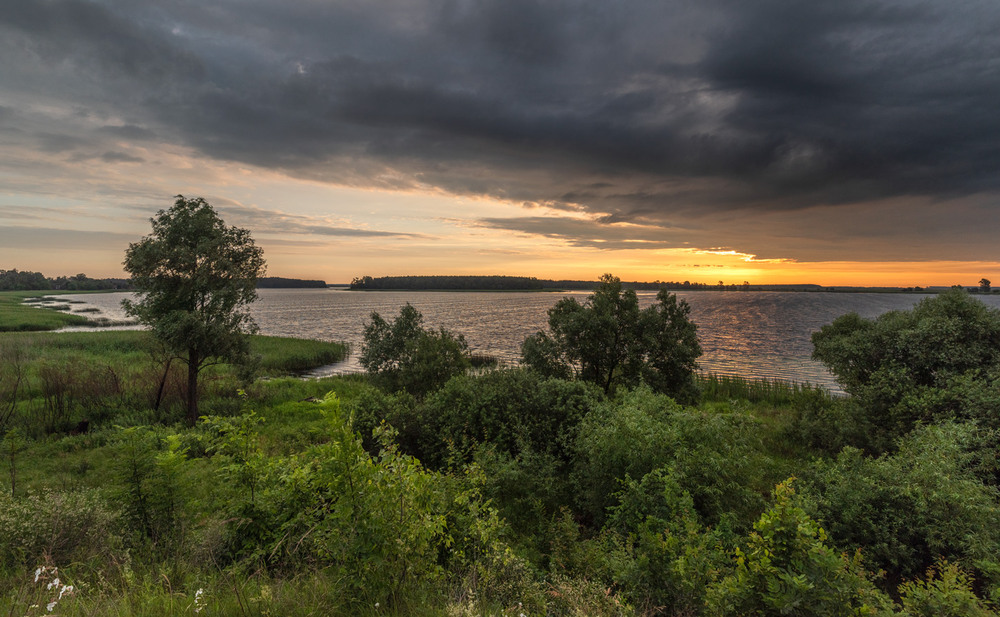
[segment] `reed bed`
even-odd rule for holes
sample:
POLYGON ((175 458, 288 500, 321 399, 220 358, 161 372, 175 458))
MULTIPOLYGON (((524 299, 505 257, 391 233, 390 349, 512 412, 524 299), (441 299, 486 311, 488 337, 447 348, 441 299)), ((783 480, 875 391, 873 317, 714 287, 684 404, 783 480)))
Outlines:
POLYGON ((766 403, 775 406, 793 404, 807 398, 819 397, 826 399, 836 398, 827 389, 807 383, 800 383, 777 379, 753 379, 736 376, 708 373, 696 375, 696 382, 701 391, 703 399, 709 401, 745 400, 754 403, 766 403))

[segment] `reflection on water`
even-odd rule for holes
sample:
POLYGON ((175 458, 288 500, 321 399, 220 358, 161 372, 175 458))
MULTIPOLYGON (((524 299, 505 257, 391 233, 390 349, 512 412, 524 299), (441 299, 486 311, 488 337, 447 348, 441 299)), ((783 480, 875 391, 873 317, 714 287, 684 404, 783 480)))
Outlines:
MULTIPOLYGON (((323 289, 263 290, 251 310, 263 334, 347 342, 359 350, 364 325, 373 310, 391 319, 407 301, 423 314, 425 325, 464 334, 473 352, 493 355, 507 362, 516 362, 523 339, 546 326, 548 309, 566 294, 584 301, 590 292, 519 293, 515 292, 356 292, 323 289)), ((837 386, 824 367, 811 359, 811 333, 843 314, 853 311, 868 319, 890 310, 907 309, 926 295, 864 293, 694 291, 676 293, 690 304, 704 353, 699 362, 703 371, 757 378, 775 378, 813 383, 837 390, 837 386)), ((125 317, 119 305, 126 293, 60 296, 102 309, 101 314, 114 320, 125 317)), ((359 371, 356 353, 346 361, 327 370, 328 374, 359 371)), ((641 306, 655 302, 655 292, 638 292, 641 306)), ((1000 297, 986 295, 984 302, 1000 307, 1000 297)))

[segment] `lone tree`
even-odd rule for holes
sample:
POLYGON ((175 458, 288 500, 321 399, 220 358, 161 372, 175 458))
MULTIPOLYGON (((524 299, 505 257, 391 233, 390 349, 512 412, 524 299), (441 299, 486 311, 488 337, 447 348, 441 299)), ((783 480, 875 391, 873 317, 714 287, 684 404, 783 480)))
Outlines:
POLYGON ((245 307, 256 299, 256 280, 266 272, 263 251, 256 246, 248 230, 227 226, 212 207, 202 198, 187 199, 179 194, 170 210, 161 210, 151 219, 152 233, 128 247, 123 265, 140 297, 135 301, 123 300, 125 311, 150 327, 155 337, 188 366, 187 421, 193 425, 198 416, 198 375, 204 367, 222 361, 239 364, 249 360, 249 335, 258 329, 245 307))
POLYGON ((462 334, 455 335, 443 328, 436 331, 424 328, 422 314, 407 302, 393 322, 386 321, 378 312, 371 312, 370 321, 365 324, 360 363, 381 385, 391 391, 404 390, 418 397, 422 397, 441 387, 452 377, 464 373, 469 367, 468 346, 462 334))
POLYGON ((663 288, 658 294, 656 304, 640 311, 635 291, 623 289, 620 279, 606 273, 586 304, 581 304, 574 298, 563 298, 549 312, 549 332, 539 332, 525 340, 522 346, 522 359, 526 365, 545 376, 566 378, 574 376, 595 383, 609 393, 616 385, 634 386, 643 381, 655 389, 689 403, 698 395, 692 377, 701 350, 696 333, 696 325, 689 320, 690 306, 663 288))
POLYGON ((991 280, 984 278, 979 281, 979 286, 980 292, 985 293, 991 293, 991 280))

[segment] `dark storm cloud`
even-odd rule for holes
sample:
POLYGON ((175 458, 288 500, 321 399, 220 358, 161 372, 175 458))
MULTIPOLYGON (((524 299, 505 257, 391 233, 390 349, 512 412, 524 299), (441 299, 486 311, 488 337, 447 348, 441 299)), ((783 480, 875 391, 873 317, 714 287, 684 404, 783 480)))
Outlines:
POLYGON ((488 218, 479 220, 478 225, 489 228, 512 231, 566 241, 572 246, 610 250, 639 249, 660 249, 676 247, 679 243, 674 239, 677 230, 654 226, 613 225, 580 219, 568 219, 556 217, 517 217, 513 218, 488 218))
MULTIPOLYGON (((977 1, 839 0, 835 2, 637 0, 629 3, 598 0, 408 0, 323 2, 251 0, 193 3, 176 0, 21 0, 0 4, 0 38, 5 60, 0 82, 41 97, 65 96, 109 119, 97 133, 123 140, 165 140, 195 147, 207 155, 280 169, 297 176, 354 185, 396 188, 431 186, 458 194, 484 195, 603 215, 605 223, 629 221, 656 226, 680 217, 693 220, 915 196, 946 200, 1000 189, 1000 114, 995 113, 1000 94, 1000 4, 977 1)), ((42 135, 40 149, 53 152, 81 148, 84 134, 42 135)), ((665 233, 654 243, 680 245, 684 235, 665 233)), ((605 225, 610 242, 619 232, 605 225)), ((584 233, 578 242, 599 241, 584 233)))

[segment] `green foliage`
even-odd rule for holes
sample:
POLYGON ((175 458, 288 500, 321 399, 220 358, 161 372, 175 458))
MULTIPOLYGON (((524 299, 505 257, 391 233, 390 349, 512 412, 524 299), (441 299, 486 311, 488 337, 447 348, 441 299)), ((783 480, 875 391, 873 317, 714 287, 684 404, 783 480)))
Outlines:
POLYGON ((444 387, 427 399, 423 415, 430 428, 425 460, 433 464, 443 464, 448 456, 457 453, 467 460, 477 445, 487 443, 499 450, 514 455, 525 449, 554 456, 561 462, 569 462, 580 421, 599 403, 599 391, 587 384, 556 379, 543 379, 537 373, 516 369, 493 371, 477 376, 459 376, 449 381, 444 387))
POLYGON ((402 450, 428 463, 428 459, 424 454, 425 442, 432 438, 426 434, 431 430, 413 395, 400 391, 392 393, 369 386, 355 398, 351 407, 353 429, 359 434, 366 452, 376 453, 380 444, 374 435, 383 422, 393 427, 397 432, 396 442, 402 450))
POLYGON ((186 515, 186 504, 190 488, 185 481, 186 449, 177 435, 169 435, 162 440, 155 430, 145 427, 129 427, 121 430, 116 438, 114 463, 117 486, 114 492, 121 506, 123 519, 130 530, 169 551, 178 549, 177 543, 181 536, 181 527, 186 515))
POLYGON ((262 250, 256 247, 248 230, 227 226, 203 198, 187 199, 179 195, 173 207, 167 211, 161 210, 152 220, 153 232, 127 248, 124 264, 139 295, 137 301, 123 300, 126 312, 151 328, 155 337, 188 363, 188 422, 193 425, 197 417, 197 378, 202 366, 216 359, 223 359, 232 363, 246 362, 249 356, 249 334, 257 329, 245 307, 256 298, 255 283, 265 270, 262 250))
POLYGON ((584 512, 599 525, 625 477, 640 478, 659 468, 671 467, 682 486, 692 495, 697 511, 708 522, 716 523, 724 517, 747 521, 762 509, 761 484, 772 480, 767 477, 771 464, 760 451, 760 441, 756 422, 745 416, 734 414, 710 414, 685 410, 668 397, 654 393, 647 388, 639 388, 597 407, 581 423, 576 448, 574 477, 578 490, 578 500, 584 512))
POLYGON ((790 481, 778 485, 774 493, 775 503, 754 525, 754 530, 746 540, 745 548, 736 550, 736 571, 708 589, 707 614, 722 616, 765 616, 794 615, 806 617, 851 616, 889 614, 891 603, 888 598, 877 591, 862 566, 859 553, 853 559, 838 554, 826 545, 826 533, 794 500, 795 494, 790 481))
POLYGON ((453 596, 458 598, 463 615, 478 615, 486 613, 485 608, 493 606, 517 608, 517 612, 540 613, 545 610, 545 603, 541 600, 534 570, 527 561, 516 553, 506 541, 507 528, 497 509, 484 493, 484 488, 489 481, 488 472, 473 463, 466 467, 462 473, 443 478, 442 486, 446 504, 446 531, 440 561, 450 574, 453 596))
POLYGON ((701 349, 696 336, 696 326, 689 318, 690 307, 665 290, 661 290, 653 306, 640 310, 634 290, 625 290, 617 277, 606 274, 586 303, 581 305, 575 298, 565 297, 549 310, 549 333, 540 332, 526 339, 522 347, 522 358, 525 364, 545 376, 564 378, 572 375, 597 384, 608 393, 617 385, 634 386, 643 381, 658 390, 686 400, 693 400, 698 396, 693 381, 693 372, 701 349))
POLYGON ((9 494, 0 495, 0 562, 3 568, 28 569, 42 563, 80 563, 108 556, 120 547, 121 521, 119 512, 98 490, 44 490, 13 499, 9 494))
POLYGON ((703 527, 695 510, 692 497, 680 484, 671 469, 659 469, 645 475, 640 482, 627 477, 617 497, 619 504, 611 509, 602 543, 605 547, 607 574, 632 604, 642 609, 643 614, 689 615, 698 613, 704 605, 706 588, 729 569, 729 556, 723 545, 726 539, 721 532, 703 527))
POLYGON ((419 397, 424 396, 440 387, 452 377, 466 371, 470 365, 468 357, 468 347, 462 335, 454 335, 443 328, 436 332, 422 327, 422 315, 408 303, 391 323, 386 321, 376 312, 372 312, 370 320, 365 326, 360 363, 377 382, 390 391, 404 390, 419 397))
MULTIPOLYGON (((248 557, 280 569, 302 563, 317 564, 336 574, 345 602, 367 605, 403 598, 434 582, 441 572, 435 560, 444 529, 444 517, 433 475, 424 471, 416 459, 399 454, 391 442, 391 433, 385 434, 379 455, 373 458, 365 450, 346 417, 335 404, 330 410, 329 441, 291 457, 270 460, 266 472, 258 480, 257 501, 248 508, 244 498, 236 497, 231 507, 231 541, 237 557, 248 557)), ((244 443, 252 434, 251 418, 238 421, 239 428, 230 436, 228 452, 251 451, 244 443)), ((255 455, 239 455, 248 461, 255 455)))
POLYGON ((971 578, 954 564, 943 562, 928 570, 924 581, 913 581, 902 584, 899 588, 902 607, 899 617, 994 617, 997 613, 987 607, 973 592, 971 578))
POLYGON ((481 491, 508 525, 524 555, 541 568, 547 567, 553 542, 560 531, 554 521, 565 514, 573 504, 573 494, 566 467, 551 454, 526 448, 515 454, 498 450, 490 445, 483 445, 475 452, 475 464, 483 473, 481 491))
POLYGON ((948 391, 957 380, 971 380, 984 388, 989 387, 982 380, 982 371, 1000 364, 1000 311, 989 308, 962 290, 953 290, 935 297, 923 300, 910 311, 892 311, 869 321, 853 313, 840 317, 813 335, 814 357, 827 365, 844 388, 870 417, 872 428, 883 434, 885 441, 904 434, 920 421, 927 422, 944 417, 961 417, 965 414, 958 398, 948 391))
POLYGON ((890 582, 917 577, 941 558, 959 562, 985 582, 996 584, 1000 551, 1000 508, 997 490, 982 484, 972 468, 973 455, 968 451, 974 428, 955 424, 919 428, 900 442, 898 453, 877 458, 865 457, 859 450, 847 448, 833 461, 820 461, 802 483, 807 508, 827 526, 832 542, 846 550, 863 549, 871 567, 886 570, 890 582))
POLYGON ((212 443, 207 450, 219 457, 220 471, 229 482, 239 489, 240 494, 246 495, 250 504, 254 504, 258 485, 266 467, 267 463, 259 444, 258 427, 265 421, 254 410, 237 417, 225 417, 211 416, 203 417, 203 425, 212 437, 212 443))

